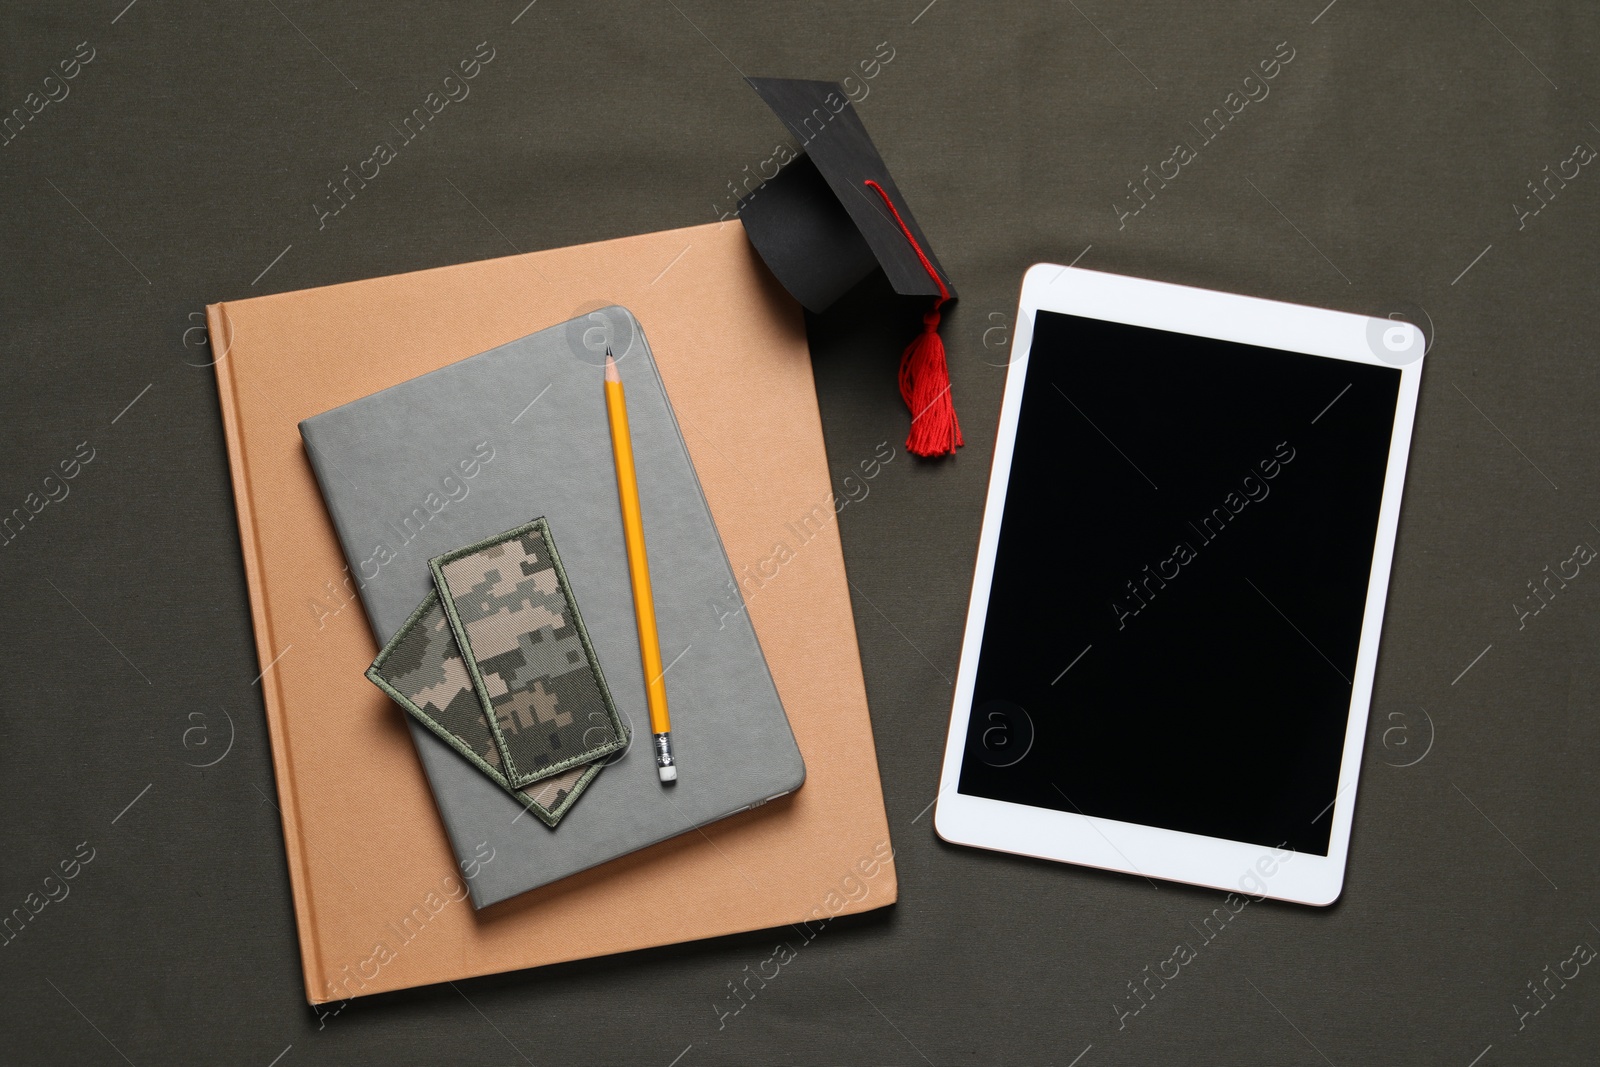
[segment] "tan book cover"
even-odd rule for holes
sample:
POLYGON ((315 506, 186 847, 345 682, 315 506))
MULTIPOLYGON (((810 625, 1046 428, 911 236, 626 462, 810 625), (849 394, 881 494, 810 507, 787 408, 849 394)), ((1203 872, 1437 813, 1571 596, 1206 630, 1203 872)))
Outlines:
POLYGON ((209 306, 208 315, 255 632, 307 994, 311 1003, 796 923, 878 908, 896 900, 897 885, 801 309, 772 279, 737 220, 209 306), (631 309, 647 335, 750 614, 808 770, 799 792, 476 912, 449 844, 400 710, 362 676, 377 651, 296 428, 300 420, 611 303, 631 309))

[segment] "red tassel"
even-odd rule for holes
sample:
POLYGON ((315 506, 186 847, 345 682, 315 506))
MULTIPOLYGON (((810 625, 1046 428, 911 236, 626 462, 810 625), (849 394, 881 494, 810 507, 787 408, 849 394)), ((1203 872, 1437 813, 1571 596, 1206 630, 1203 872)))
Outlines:
POLYGON ((944 344, 937 330, 941 318, 937 303, 935 308, 924 315, 924 330, 904 349, 899 372, 899 384, 902 397, 913 414, 911 428, 906 443, 907 450, 924 458, 948 455, 964 443, 953 404, 944 344))
POLYGON ((938 457, 950 454, 964 443, 954 407, 944 345, 938 331, 941 318, 940 309, 949 299, 948 289, 901 217, 887 193, 877 182, 869 179, 864 182, 880 196, 921 263, 938 288, 940 294, 931 310, 923 316, 924 329, 903 352, 899 373, 900 393, 912 414, 912 424, 906 443, 908 451, 923 457, 938 457))

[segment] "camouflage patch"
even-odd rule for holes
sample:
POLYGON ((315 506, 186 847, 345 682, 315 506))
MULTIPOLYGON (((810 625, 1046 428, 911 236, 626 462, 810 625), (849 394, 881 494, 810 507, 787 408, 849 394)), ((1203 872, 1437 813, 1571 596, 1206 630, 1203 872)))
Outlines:
POLYGON ((520 801, 545 824, 554 827, 605 764, 598 759, 515 790, 503 774, 501 756, 436 592, 430 592, 366 672, 368 678, 415 718, 520 801))
POLYGON ((499 750, 506 778, 517 788, 622 749, 627 739, 570 589, 546 521, 540 518, 508 532, 434 559, 429 563, 444 609, 499 750))

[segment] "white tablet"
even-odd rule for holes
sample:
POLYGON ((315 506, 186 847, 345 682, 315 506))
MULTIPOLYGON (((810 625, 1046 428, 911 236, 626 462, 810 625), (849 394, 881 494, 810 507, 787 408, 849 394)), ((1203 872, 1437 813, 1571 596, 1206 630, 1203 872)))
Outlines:
POLYGON ((1022 288, 935 817, 937 832, 946 841, 1310 904, 1327 905, 1341 890, 1402 489, 1426 340, 1412 324, 1045 264, 1029 269, 1022 288))

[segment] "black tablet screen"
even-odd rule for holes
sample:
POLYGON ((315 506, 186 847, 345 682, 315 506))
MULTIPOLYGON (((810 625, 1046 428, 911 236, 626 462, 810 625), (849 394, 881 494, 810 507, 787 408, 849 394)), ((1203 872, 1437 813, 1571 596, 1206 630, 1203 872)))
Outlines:
POLYGON ((1041 311, 1032 341, 959 788, 964 794, 1326 855, 1400 379, 1398 370, 1041 311))

